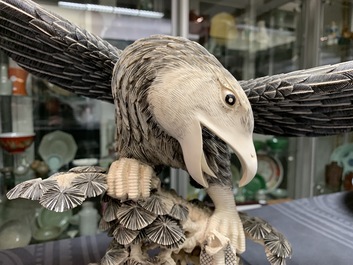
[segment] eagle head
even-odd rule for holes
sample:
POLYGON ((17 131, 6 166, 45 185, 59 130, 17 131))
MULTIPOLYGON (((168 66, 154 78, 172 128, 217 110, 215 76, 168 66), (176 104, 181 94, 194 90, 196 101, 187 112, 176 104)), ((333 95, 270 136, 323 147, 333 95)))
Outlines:
POLYGON ((218 177, 216 173, 211 170, 207 162, 203 149, 202 128, 205 127, 229 145, 236 154, 241 162, 243 174, 239 184, 242 186, 248 183, 255 175, 257 168, 257 160, 252 137, 254 124, 251 106, 243 90, 233 76, 221 66, 209 64, 200 65, 182 64, 178 67, 171 65, 159 70, 157 75, 150 87, 148 97, 149 104, 153 106, 152 111, 157 122, 162 129, 180 143, 186 168, 191 177, 202 186, 209 187, 204 173, 210 176, 218 177))

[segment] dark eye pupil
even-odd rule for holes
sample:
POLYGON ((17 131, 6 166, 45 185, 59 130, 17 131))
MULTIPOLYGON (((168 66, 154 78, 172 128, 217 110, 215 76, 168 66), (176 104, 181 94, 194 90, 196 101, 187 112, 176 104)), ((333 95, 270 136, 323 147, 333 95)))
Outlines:
POLYGON ((225 98, 226 103, 232 106, 233 105, 235 104, 236 100, 235 96, 232 94, 227 94, 225 98))

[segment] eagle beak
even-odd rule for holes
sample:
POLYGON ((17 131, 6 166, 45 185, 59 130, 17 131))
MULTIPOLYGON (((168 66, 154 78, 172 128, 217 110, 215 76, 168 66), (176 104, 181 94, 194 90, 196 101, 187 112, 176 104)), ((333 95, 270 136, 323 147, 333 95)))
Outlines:
POLYGON ((241 121, 240 117, 234 124, 236 125, 230 127, 228 123, 221 123, 216 120, 212 120, 211 116, 200 115, 199 118, 202 124, 210 130, 216 135, 224 141, 236 154, 241 163, 242 169, 242 177, 239 183, 239 186, 243 186, 247 184, 252 180, 256 173, 257 169, 257 158, 253 142, 252 135, 252 130, 249 130, 249 126, 245 126, 241 121))
POLYGON ((208 184, 206 179, 203 173, 204 172, 211 176, 215 177, 215 175, 209 167, 206 161, 205 156, 203 151, 202 134, 202 129, 200 123, 196 120, 192 120, 188 125, 188 131, 186 135, 181 139, 178 140, 182 148, 184 160, 188 172, 194 180, 205 188, 208 188, 208 184))
POLYGON ((228 143, 231 148, 236 154, 241 163, 242 169, 242 177, 239 183, 240 187, 244 186, 250 182, 254 177, 257 171, 257 158, 254 146, 252 137, 241 137, 244 135, 240 135, 237 132, 236 135, 233 135, 233 141, 231 142, 224 141, 228 143))

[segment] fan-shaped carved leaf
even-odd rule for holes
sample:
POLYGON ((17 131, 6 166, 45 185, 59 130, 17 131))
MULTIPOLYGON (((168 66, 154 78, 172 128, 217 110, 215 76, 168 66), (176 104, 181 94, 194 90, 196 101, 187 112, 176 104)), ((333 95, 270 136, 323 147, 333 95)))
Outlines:
POLYGON ((79 175, 72 181, 72 186, 76 187, 82 191, 85 196, 90 197, 95 197, 102 194, 102 193, 106 191, 107 188, 106 175, 101 173, 83 173, 79 175))
POLYGON ((43 188, 42 181, 39 181, 31 183, 31 185, 28 185, 22 189, 22 193, 20 197, 23 198, 33 200, 39 200, 43 194, 43 193, 47 190, 43 188))
MULTIPOLYGON (((11 200, 12 199, 21 198, 21 197, 26 190, 30 187, 33 186, 37 187, 42 180, 41 178, 35 178, 37 179, 30 180, 20 183, 10 190, 7 194, 7 198, 11 200)), ((39 190, 38 192, 40 192, 39 190)), ((41 194, 40 195, 41 197, 41 194)))
POLYGON ((139 232, 138 230, 131 230, 122 226, 123 225, 118 225, 115 229, 113 233, 113 235, 115 239, 117 242, 118 243, 122 245, 127 245, 129 244, 138 236, 139 232))
POLYGON ((187 219, 189 212, 188 208, 186 206, 179 204, 175 204, 172 209, 170 213, 168 214, 178 220, 183 221, 187 219))
POLYGON ((117 215, 119 222, 125 227, 132 230, 140 230, 144 228, 150 224, 155 220, 157 216, 154 214, 146 210, 136 203, 134 202, 130 202, 125 204, 120 207, 118 212, 117 215))
POLYGON ((286 265, 286 260, 283 258, 276 255, 275 255, 268 253, 267 255, 266 253, 267 259, 271 265, 286 265))
POLYGON ((253 238, 257 240, 260 240, 265 238, 271 231, 271 227, 265 222, 258 218, 252 218, 243 224, 244 230, 247 233, 253 238))
POLYGON ((264 240, 265 247, 274 255, 278 257, 282 257, 284 259, 290 257, 292 252, 291 247, 288 241, 280 234, 275 231, 272 231, 264 240))
POLYGON ((133 241, 132 244, 140 244, 142 242, 146 243, 150 242, 146 236, 146 234, 145 229, 142 229, 137 236, 133 241))
POLYGON ((119 248, 115 248, 113 249, 109 249, 104 256, 101 261, 100 265, 109 265, 124 264, 129 255, 129 253, 124 249, 119 248))
POLYGON ((106 173, 106 169, 103 168, 98 166, 76 166, 78 167, 71 168, 69 171, 69 172, 78 173, 106 173))
POLYGON ((121 203, 115 200, 109 200, 107 204, 103 214, 103 219, 108 222, 110 222, 116 220, 118 215, 119 208, 121 207, 121 203))
POLYGON ((58 212, 62 212, 75 207, 79 205, 81 205, 85 198, 84 194, 79 190, 78 189, 73 187, 67 188, 53 187, 45 192, 42 196, 39 202, 42 206, 50 210, 58 212))
POLYGON ((175 220, 174 221, 171 217, 165 216, 159 216, 150 226, 145 229, 147 237, 148 237, 152 242, 166 246, 168 246, 176 243, 183 239, 185 240, 185 236, 182 229, 175 220))
POLYGON ((105 231, 109 230, 112 226, 112 224, 108 222, 107 222, 102 218, 101 217, 99 224, 99 230, 104 231, 105 231))
POLYGON ((180 248, 181 245, 185 242, 185 238, 181 238, 178 242, 173 243, 170 245, 166 246, 166 248, 171 249, 176 249, 180 248))
POLYGON ((153 194, 145 201, 139 204, 143 207, 143 208, 155 214, 159 215, 163 215, 168 214, 168 210, 166 205, 164 201, 160 198, 160 196, 153 194))

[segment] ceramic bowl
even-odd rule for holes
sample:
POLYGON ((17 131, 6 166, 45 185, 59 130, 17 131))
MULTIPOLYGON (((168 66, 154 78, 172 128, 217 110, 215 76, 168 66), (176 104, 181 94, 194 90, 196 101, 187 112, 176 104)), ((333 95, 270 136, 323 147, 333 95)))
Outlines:
POLYGON ((21 153, 23 152, 33 143, 35 135, 34 133, 26 133, 14 132, 11 132, 7 133, 1 133, 0 136, 0 146, 8 152, 13 154, 17 153, 21 153))
POLYGON ((45 162, 54 173, 64 165, 68 163, 74 159, 77 149, 77 145, 72 135, 59 130, 46 134, 42 139, 39 145, 38 152, 45 162))

